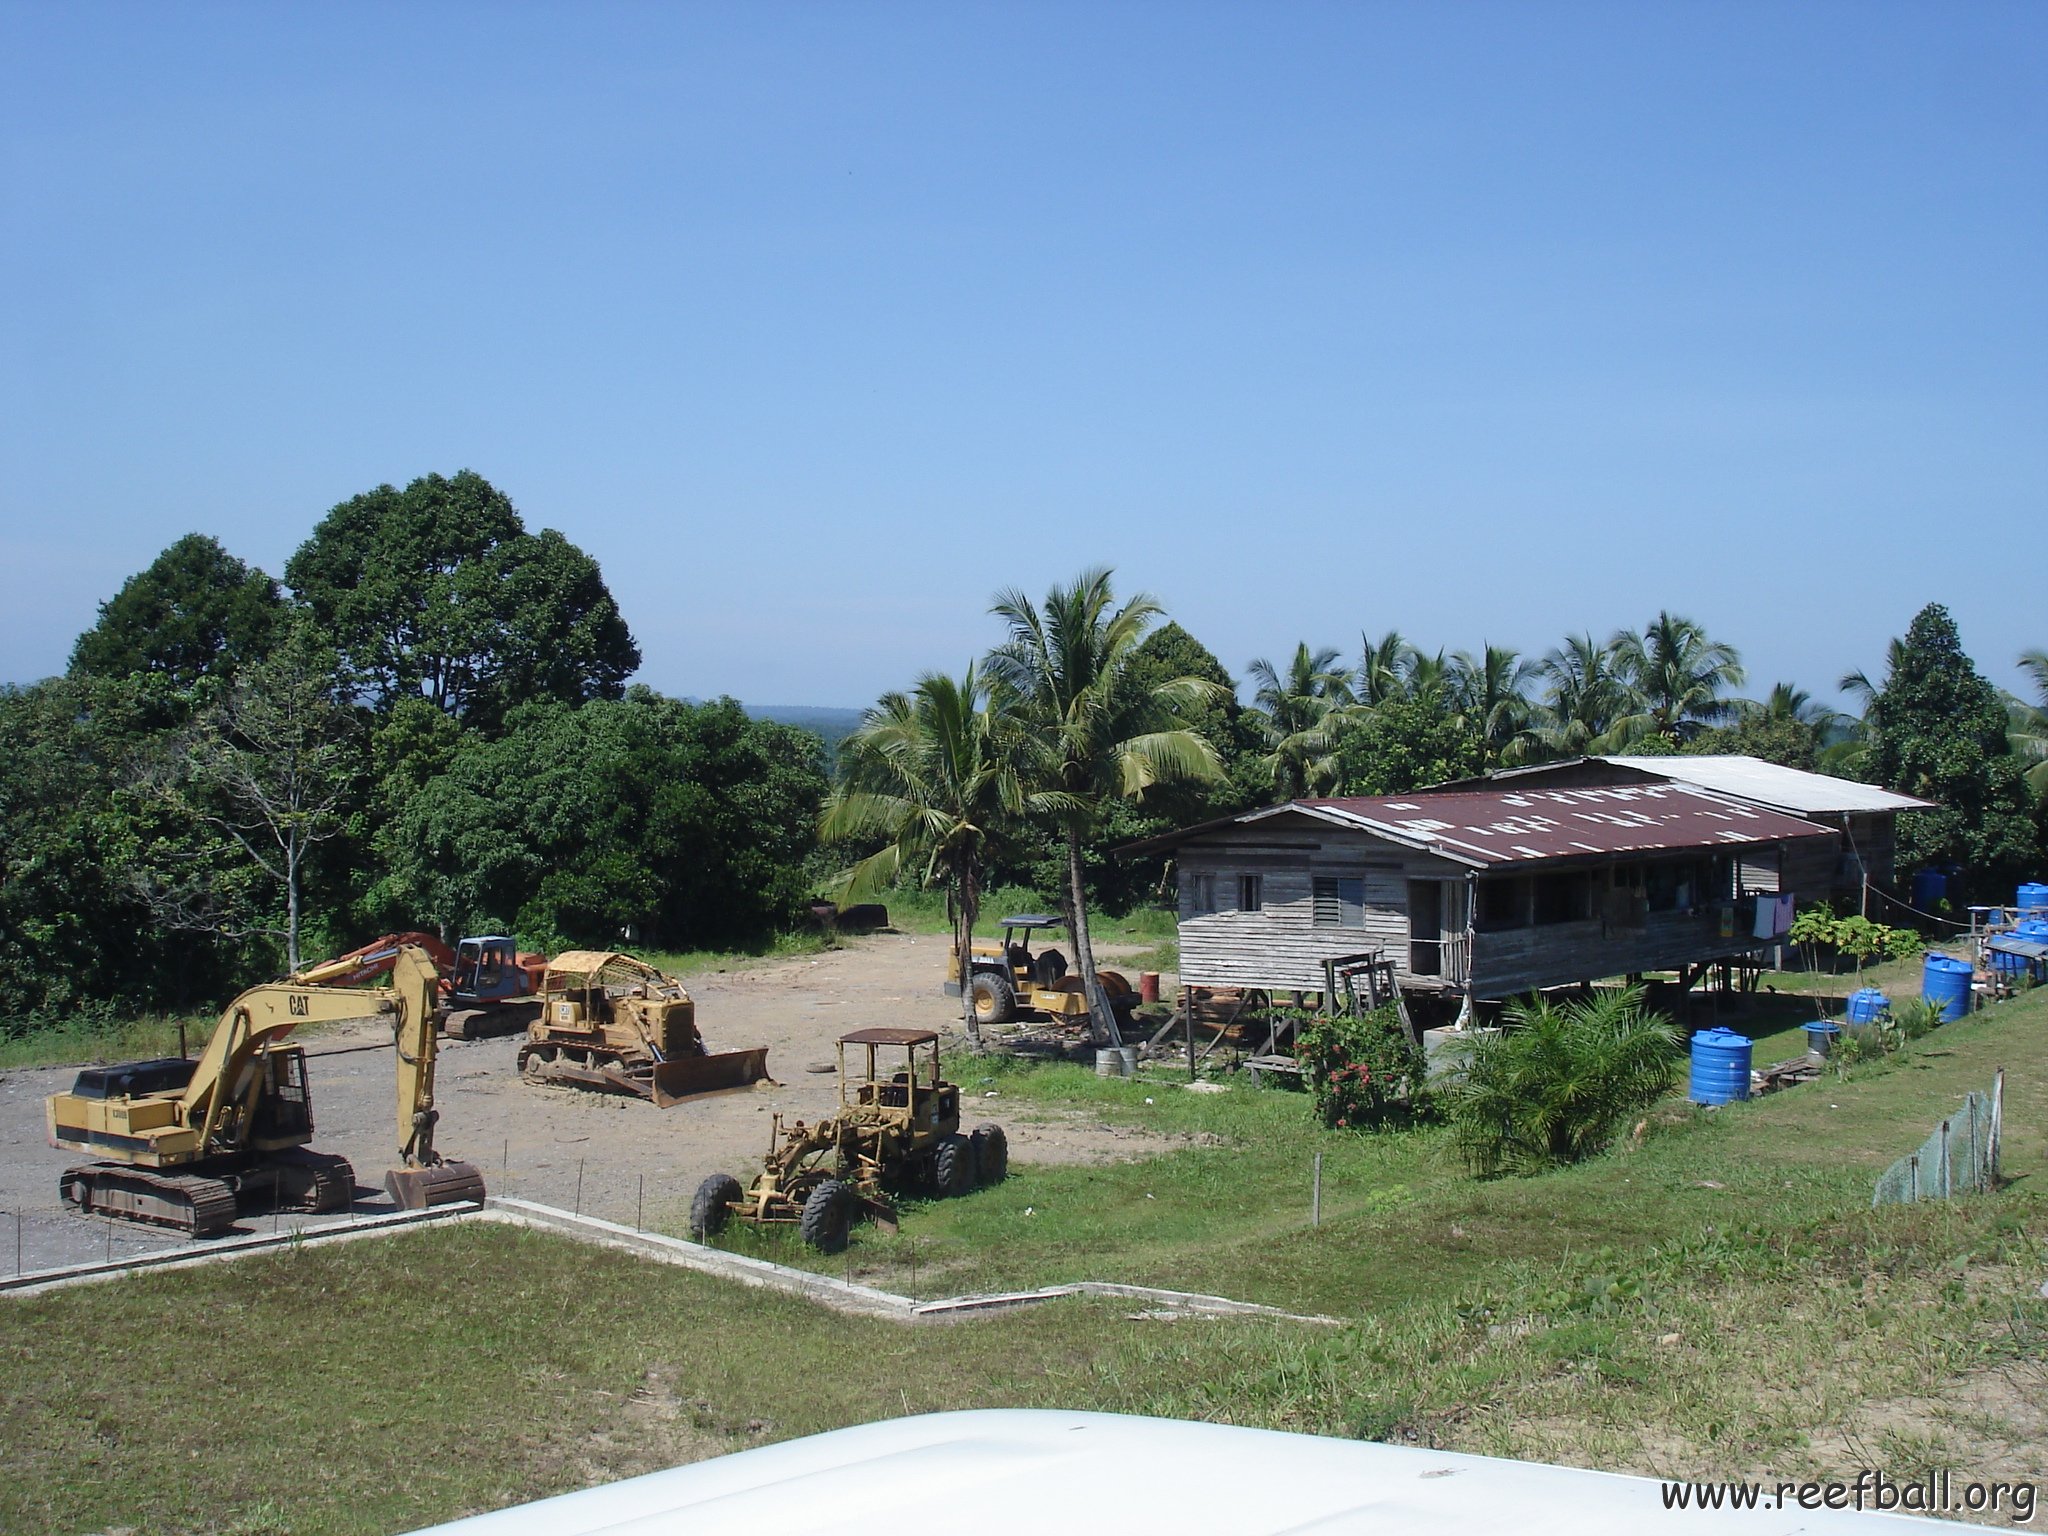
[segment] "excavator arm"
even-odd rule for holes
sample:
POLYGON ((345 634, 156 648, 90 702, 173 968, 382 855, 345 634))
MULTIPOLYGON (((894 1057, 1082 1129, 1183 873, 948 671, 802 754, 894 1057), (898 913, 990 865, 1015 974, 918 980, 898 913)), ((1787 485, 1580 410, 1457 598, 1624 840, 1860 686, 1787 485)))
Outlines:
POLYGON ((392 986, 400 998, 393 1024, 396 1071, 397 1134, 401 1164, 386 1173, 385 1190, 401 1209, 415 1210, 462 1201, 482 1202, 486 1191, 479 1171, 472 1164, 444 1159, 434 1148, 434 1130, 439 1117, 434 1098, 439 1035, 434 1013, 440 971, 432 958, 421 947, 403 947, 392 966, 392 986))

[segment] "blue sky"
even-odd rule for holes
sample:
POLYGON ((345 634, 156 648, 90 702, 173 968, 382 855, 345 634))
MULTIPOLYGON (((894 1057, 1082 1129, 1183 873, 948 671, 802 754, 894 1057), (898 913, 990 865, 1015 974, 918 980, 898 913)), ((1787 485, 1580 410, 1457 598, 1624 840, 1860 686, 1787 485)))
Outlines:
POLYGON ((1988 676, 2017 688, 2016 653, 2048 644, 2048 6, 2024 4, 1325 4, 56 6, 8 2, 0 13, 0 680, 49 675, 122 580, 195 528, 275 573, 330 505, 381 482, 471 467, 601 559, 658 688, 766 702, 859 705, 929 667, 956 669, 997 637, 988 599, 1011 584, 1033 594, 1097 562, 1154 594, 1228 665, 1395 628, 1428 647, 1549 649, 1568 631, 1610 632, 1669 606, 1742 649, 1757 694, 1788 677, 1823 695, 1938 599, 1988 676))

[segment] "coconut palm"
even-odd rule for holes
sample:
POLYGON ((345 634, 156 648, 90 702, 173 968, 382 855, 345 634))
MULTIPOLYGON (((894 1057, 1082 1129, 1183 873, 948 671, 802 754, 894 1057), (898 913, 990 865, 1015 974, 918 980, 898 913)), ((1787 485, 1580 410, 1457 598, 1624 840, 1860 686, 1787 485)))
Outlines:
POLYGON ((1630 708, 1618 724, 1637 739, 1653 734, 1680 746, 1706 727, 1730 717, 1733 704, 1722 696, 1724 690, 1741 685, 1745 676, 1737 651, 1726 643, 1711 641, 1698 623, 1662 610, 1641 635, 1622 630, 1611 643, 1616 671, 1628 690, 1630 708))
POLYGON ((2038 703, 2031 704, 2019 698, 2009 698, 2009 740, 2012 751, 2028 764, 2025 774, 2027 783, 2038 798, 2048 798, 2048 651, 2036 649, 2025 652, 2019 657, 2019 665, 2032 681, 2038 703))
POLYGON ((1110 800, 1140 797, 1151 785, 1173 779, 1215 779, 1223 770, 1215 746, 1187 726, 1185 712, 1219 697, 1223 690, 1207 680, 1185 676, 1142 687, 1130 676, 1132 659, 1161 606, 1143 593, 1117 607, 1110 570, 1098 568, 1048 592, 1041 608, 1013 589, 999 594, 991 611, 1006 622, 1009 636, 987 658, 987 673, 1018 698, 1030 759, 1025 782, 1037 805, 1057 818, 1065 837, 1071 931, 1098 1044, 1121 1039, 1096 974, 1088 928, 1081 847, 1110 800))
POLYGON ((1456 714, 1478 743, 1482 771, 1532 760, 1540 747, 1532 728, 1532 710, 1526 691, 1538 671, 1538 664, 1511 649, 1488 645, 1478 657, 1462 651, 1453 654, 1448 669, 1448 683, 1456 714))
MULTIPOLYGON (((1859 669, 1843 675, 1838 681, 1837 687, 1857 701, 1861 716, 1838 715, 1831 734, 1834 738, 1822 750, 1818 764, 1824 772, 1852 779, 1864 779, 1871 737, 1880 725, 1882 683, 1871 680, 1865 671, 1859 669)), ((1904 655, 1904 641, 1894 636, 1888 643, 1885 671, 1886 679, 1896 673, 1904 655)))
POLYGON ((831 885, 841 894, 866 895, 887 887, 907 872, 948 892, 966 1032, 974 1049, 982 1045, 966 978, 971 975, 971 937, 978 914, 982 874, 992 839, 1003 822, 1028 808, 1018 769, 1021 756, 1013 696, 969 665, 961 679, 931 672, 920 677, 911 693, 885 694, 839 747, 840 775, 821 812, 820 835, 827 842, 880 839, 883 846, 841 874, 831 885))
POLYGON ((1282 800, 1327 792, 1339 777, 1334 751, 1336 733, 1354 705, 1348 670, 1337 665, 1339 653, 1334 647, 1311 651, 1306 642, 1299 644, 1284 676, 1263 657, 1250 663, 1247 675, 1257 684, 1252 714, 1270 750, 1261 762, 1272 774, 1276 793, 1282 800))
POLYGON ((1401 693, 1406 665, 1415 650, 1395 631, 1390 630, 1376 643, 1367 635, 1361 634, 1363 655, 1358 675, 1359 684, 1354 696, 1361 705, 1372 708, 1401 693))
POLYGON ((1610 744, 1607 739, 1617 719, 1626 712, 1626 690, 1613 670, 1613 651, 1586 634, 1567 637, 1563 645, 1551 651, 1538 666, 1547 694, 1538 711, 1536 732, 1548 751, 1561 756, 1580 756, 1605 750, 1610 744))

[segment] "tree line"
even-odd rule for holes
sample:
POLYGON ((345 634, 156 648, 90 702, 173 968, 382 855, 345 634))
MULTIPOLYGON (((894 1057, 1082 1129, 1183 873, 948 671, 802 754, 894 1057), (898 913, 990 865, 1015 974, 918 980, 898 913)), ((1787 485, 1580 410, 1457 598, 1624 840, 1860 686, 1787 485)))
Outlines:
POLYGON ((466 471, 377 488, 332 507, 274 579, 197 532, 179 540, 105 602, 62 676, 0 691, 0 1011, 15 1026, 68 1009, 184 1008, 385 930, 512 931, 532 946, 746 946, 794 924, 818 891, 919 882, 949 891, 962 944, 984 889, 1023 884, 1067 911, 1085 976, 1092 978, 1085 914, 1169 896, 1162 862, 1113 858, 1110 850, 1168 829, 1301 794, 1376 794, 1583 753, 1739 752, 1884 784, 1943 804, 1902 824, 1901 868, 1954 862, 1988 893, 2041 869, 2048 790, 2048 654, 2021 658, 2039 699, 2005 698, 1976 672, 1945 610, 1930 605, 1892 645, 1880 676, 1842 679, 1861 714, 1834 714, 1788 683, 1752 702, 1736 649, 1670 612, 1603 642, 1573 636, 1539 659, 1497 646, 1428 655, 1396 634, 1362 635, 1356 660, 1303 641, 1283 663, 1254 659, 1240 682, 1149 595, 1118 596, 1112 572, 1093 570, 1045 595, 996 594, 991 649, 957 677, 934 672, 876 702, 840 749, 835 773, 814 733, 750 718, 732 699, 693 705, 629 683, 640 654, 595 561, 556 530, 529 531, 507 496, 466 471))
POLYGON ((16 1028, 70 1009, 181 1009, 382 932, 429 926, 454 934, 511 930, 537 947, 744 944, 792 922, 816 885, 816 814, 827 787, 821 743, 811 733, 750 719, 732 699, 691 705, 627 683, 641 656, 595 561, 556 530, 529 531, 508 497, 467 471, 378 487, 332 508, 273 580, 199 533, 180 539, 104 603, 62 676, 0 692, 0 1013, 16 1028))

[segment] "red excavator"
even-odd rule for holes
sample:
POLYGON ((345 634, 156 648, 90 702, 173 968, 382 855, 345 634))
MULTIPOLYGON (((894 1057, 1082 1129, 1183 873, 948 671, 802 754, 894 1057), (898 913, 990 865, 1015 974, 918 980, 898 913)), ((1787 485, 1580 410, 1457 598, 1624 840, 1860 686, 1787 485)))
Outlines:
POLYGON ((437 935, 417 931, 389 934, 301 973, 321 985, 354 986, 380 977, 390 970, 400 949, 410 945, 423 950, 434 962, 440 978, 436 1017, 442 1033, 465 1039, 522 1032, 539 1017, 541 982, 548 964, 545 955, 519 951, 512 936, 494 935, 461 938, 453 951, 437 935))

